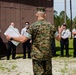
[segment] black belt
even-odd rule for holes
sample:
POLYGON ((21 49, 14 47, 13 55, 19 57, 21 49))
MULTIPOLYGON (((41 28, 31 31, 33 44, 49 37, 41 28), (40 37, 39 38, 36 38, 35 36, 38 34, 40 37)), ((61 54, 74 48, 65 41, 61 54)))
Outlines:
POLYGON ((62 38, 60 39, 65 41, 69 39, 67 38, 65 39, 62 38))
POLYGON ((75 37, 74 39, 76 39, 75 37))

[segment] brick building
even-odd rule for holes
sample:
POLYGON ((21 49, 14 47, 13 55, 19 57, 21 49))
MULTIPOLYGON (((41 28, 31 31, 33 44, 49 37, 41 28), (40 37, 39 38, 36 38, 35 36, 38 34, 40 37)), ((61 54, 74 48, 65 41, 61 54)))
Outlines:
MULTIPOLYGON (((46 20, 52 23, 53 25, 53 0, 0 0, 0 31, 1 29, 0 35, 4 42, 7 43, 7 40, 5 38, 4 33, 6 29, 7 29, 11 22, 14 22, 16 27, 19 29, 20 32, 21 30, 24 26, 25 21, 29 21, 30 24, 36 21, 37 19, 35 15, 36 11, 36 8, 39 7, 46 7, 46 13, 47 15, 46 20)), ((22 48, 21 43, 17 48, 17 52, 20 53, 22 51, 21 46, 22 48)))

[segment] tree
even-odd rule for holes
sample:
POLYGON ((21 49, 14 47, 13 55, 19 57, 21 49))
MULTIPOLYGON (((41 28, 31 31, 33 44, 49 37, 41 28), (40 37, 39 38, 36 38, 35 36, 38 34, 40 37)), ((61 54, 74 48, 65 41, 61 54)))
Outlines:
POLYGON ((54 12, 54 17, 55 19, 58 15, 57 16, 58 13, 55 9, 54 12))
MULTIPOLYGON (((64 13, 66 12, 63 11, 62 10, 58 16, 58 13, 55 9, 54 11, 54 23, 56 28, 64 23, 64 13)), ((70 19, 66 14, 66 22, 67 28, 71 29, 70 28, 70 19)))
POLYGON ((73 24, 76 24, 76 15, 75 18, 73 20, 73 24))
POLYGON ((55 9, 54 12, 54 24, 56 28, 57 29, 60 24, 60 16, 59 18, 58 13, 55 9))
POLYGON ((75 18, 73 20, 73 24, 72 28, 75 28, 76 20, 76 15, 75 18))

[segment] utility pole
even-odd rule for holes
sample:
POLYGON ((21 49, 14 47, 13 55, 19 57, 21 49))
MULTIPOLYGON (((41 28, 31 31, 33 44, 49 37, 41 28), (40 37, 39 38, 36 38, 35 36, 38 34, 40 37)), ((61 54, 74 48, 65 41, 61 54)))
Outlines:
POLYGON ((72 1, 70 0, 70 21, 71 19, 70 25, 71 37, 72 40, 72 1))
POLYGON ((66 0, 64 0, 64 23, 66 23, 66 0))

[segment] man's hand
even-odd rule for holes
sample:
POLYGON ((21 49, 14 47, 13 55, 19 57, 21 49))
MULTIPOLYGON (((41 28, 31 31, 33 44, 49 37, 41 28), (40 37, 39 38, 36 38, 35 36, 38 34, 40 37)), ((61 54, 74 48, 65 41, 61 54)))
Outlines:
POLYGON ((32 43, 32 40, 30 40, 30 43, 32 43))
POLYGON ((57 35, 56 40, 60 41, 61 39, 61 35, 63 30, 63 26, 59 27, 61 26, 58 26, 58 37, 57 35))
POLYGON ((11 37, 8 35, 6 35, 6 39, 9 41, 11 37))
POLYGON ((60 26, 58 26, 59 38, 61 38, 61 36, 63 29, 63 24, 60 28, 60 26))
POLYGON ((63 30, 63 24, 60 28, 60 26, 58 26, 58 30, 59 34, 61 34, 63 30))

